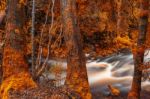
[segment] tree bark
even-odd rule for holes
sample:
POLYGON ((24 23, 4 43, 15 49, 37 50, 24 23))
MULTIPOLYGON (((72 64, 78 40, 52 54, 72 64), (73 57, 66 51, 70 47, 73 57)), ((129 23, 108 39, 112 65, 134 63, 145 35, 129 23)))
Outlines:
POLYGON ((77 16, 76 9, 76 0, 61 0, 62 11, 63 23, 64 35, 66 43, 68 53, 67 62, 67 75, 65 83, 70 89, 72 89, 80 94, 83 99, 91 99, 90 87, 89 86, 87 74, 86 65, 85 57, 83 51, 82 46, 83 48, 83 46, 79 29, 76 14, 77 16))
POLYGON ((0 24, 1 24, 6 14, 5 11, 0 11, 0 24))
MULTIPOLYGON (((2 56, 3 52, 4 41, 3 38, 4 38, 3 34, 4 34, 2 30, 0 30, 0 83, 1 85, 2 77, 2 58, 3 54, 2 56)), ((0 27, 6 15, 5 11, 6 7, 6 4, 4 0, 1 0, 0 3, 0 27)))
POLYGON ((6 14, 5 12, 6 8, 6 1, 5 0, 1 0, 0 3, 0 24, 1 24, 6 14))
POLYGON ((126 13, 125 15, 125 10, 127 13, 127 9, 126 5, 128 1, 126 0, 116 0, 117 6, 117 28, 116 26, 117 30, 117 35, 120 37, 126 36, 125 35, 128 31, 128 24, 126 23, 128 23, 127 19, 128 21, 128 17, 126 13))
POLYGON ((149 0, 141 0, 141 5, 140 10, 141 8, 139 23, 139 32, 137 46, 136 52, 134 56, 134 74, 132 84, 131 91, 129 92, 128 99, 140 99, 141 84, 142 72, 141 66, 143 65, 144 55, 145 48, 146 36, 148 24, 148 14, 149 4, 149 0))
POLYGON ((3 79, 1 87, 1 99, 7 99, 8 97, 8 93, 9 89, 19 90, 22 89, 27 88, 36 87, 36 85, 32 79, 29 73, 28 67, 27 63, 25 59, 26 49, 26 45, 25 34, 23 30, 24 18, 24 5, 19 2, 21 1, 17 0, 7 0, 8 9, 6 17, 7 17, 6 32, 6 40, 4 48, 3 65, 2 64, 3 72, 3 79))

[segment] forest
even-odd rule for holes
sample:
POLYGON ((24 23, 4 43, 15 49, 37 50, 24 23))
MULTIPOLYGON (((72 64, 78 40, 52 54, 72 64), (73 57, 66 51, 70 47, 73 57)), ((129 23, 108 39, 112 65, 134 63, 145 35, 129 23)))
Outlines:
POLYGON ((150 0, 0 0, 0 99, 150 99, 150 24, 150 0))

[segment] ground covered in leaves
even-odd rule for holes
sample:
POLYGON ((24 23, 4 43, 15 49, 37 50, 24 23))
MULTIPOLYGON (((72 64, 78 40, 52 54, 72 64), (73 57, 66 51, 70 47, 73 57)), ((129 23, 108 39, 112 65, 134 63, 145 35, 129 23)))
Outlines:
MULTIPOLYGON (((79 95, 76 93, 64 87, 52 87, 40 86, 40 87, 33 89, 23 90, 19 92, 14 91, 10 91, 10 97, 8 98, 13 99, 81 99, 79 95)), ((127 93, 123 93, 119 96, 104 95, 99 92, 95 92, 94 94, 92 91, 93 99, 127 99, 127 93)), ((142 91, 141 95, 141 99, 150 99, 150 95, 149 92, 145 91, 142 91)))
MULTIPOLYGON (((29 89, 18 91, 10 90, 9 93, 9 99, 81 99, 81 97, 77 93, 72 90, 71 90, 65 86, 63 86, 57 87, 53 85, 52 87, 51 83, 52 84, 51 80, 50 82, 45 82, 41 84, 39 83, 38 87, 37 88, 29 89)), ((93 99, 127 99, 127 94, 129 93, 125 92, 127 93, 121 92, 122 93, 118 96, 113 96, 110 94, 105 95, 98 91, 93 91, 95 90, 91 88, 92 94, 93 99)), ((141 94, 141 99, 150 99, 150 95, 148 91, 142 91, 141 94)))
POLYGON ((23 90, 18 92, 16 91, 11 90, 10 93, 9 98, 12 99, 81 99, 79 95, 76 93, 63 86, 64 87, 53 87, 39 86, 38 88, 23 90))
MULTIPOLYGON (((93 92, 92 95, 93 95, 93 99, 127 99, 127 93, 120 93, 122 94, 118 96, 104 95, 99 92, 93 92)), ((141 99, 150 99, 150 95, 148 91, 142 91, 141 94, 141 99)))

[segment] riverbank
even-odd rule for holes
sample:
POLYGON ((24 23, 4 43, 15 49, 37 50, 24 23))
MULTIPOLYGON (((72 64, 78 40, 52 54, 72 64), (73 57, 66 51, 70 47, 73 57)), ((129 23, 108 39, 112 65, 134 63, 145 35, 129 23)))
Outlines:
MULTIPOLYGON (((93 97, 93 99, 127 99, 127 95, 129 94, 125 93, 122 93, 118 96, 104 95, 100 93, 96 92, 98 93, 92 93, 93 97)), ((150 99, 150 93, 149 95, 150 92, 146 91, 141 91, 141 99, 150 99)))
MULTIPOLYGON (((39 88, 24 90, 18 92, 16 91, 10 91, 10 97, 8 98, 13 99, 81 99, 79 95, 77 93, 73 92, 70 90, 64 87, 58 87, 60 88, 52 87, 39 87, 39 88)), ((93 99, 127 99, 127 93, 122 93, 118 96, 104 95, 103 94, 99 92, 95 93, 92 92, 92 95, 93 99)), ((141 99, 150 99, 150 95, 148 91, 142 91, 141 94, 141 99)))

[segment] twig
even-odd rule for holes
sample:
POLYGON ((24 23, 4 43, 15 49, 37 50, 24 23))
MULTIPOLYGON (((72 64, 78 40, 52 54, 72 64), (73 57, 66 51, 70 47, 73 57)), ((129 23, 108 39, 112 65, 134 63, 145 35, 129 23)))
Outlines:
MULTIPOLYGON (((60 38, 61 40, 62 32, 62 26, 61 24, 61 29, 60 33, 58 37, 55 41, 53 45, 55 46, 58 41, 59 43, 60 38)), ((60 47, 60 44, 57 46, 60 47)))
POLYGON ((45 18, 45 22, 41 31, 40 41, 39 46, 39 51, 38 56, 36 62, 36 69, 40 66, 41 62, 42 55, 43 49, 42 51, 43 47, 42 49, 42 43, 43 33, 47 23, 48 17, 50 6, 51 3, 49 2, 47 13, 45 18))
POLYGON ((34 44, 35 30, 35 0, 33 0, 32 3, 32 26, 31 33, 32 35, 31 36, 32 50, 32 75, 34 75, 35 69, 35 46, 34 45, 36 44, 34 44))
POLYGON ((52 27, 53 29, 54 19, 54 10, 55 0, 52 0, 53 5, 52 6, 51 10, 52 16, 51 21, 52 19, 51 25, 49 29, 49 40, 47 48, 48 46, 48 53, 46 58, 42 66, 41 65, 41 69, 40 67, 37 72, 36 77, 39 77, 42 73, 44 69, 46 66, 46 64, 49 58, 50 52, 51 38, 52 38, 51 33, 52 27))

